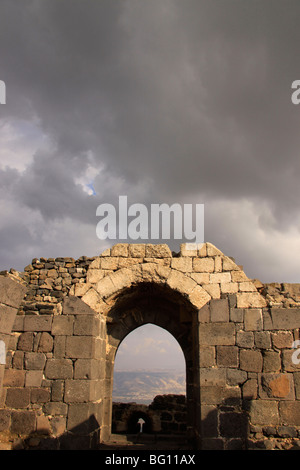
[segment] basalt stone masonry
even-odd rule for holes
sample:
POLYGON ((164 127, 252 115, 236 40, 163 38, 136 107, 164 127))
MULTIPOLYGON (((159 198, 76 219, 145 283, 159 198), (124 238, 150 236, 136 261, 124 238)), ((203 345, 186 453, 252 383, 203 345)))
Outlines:
POLYGON ((264 284, 248 278, 241 267, 209 242, 194 249, 182 244, 180 253, 172 253, 167 245, 137 244, 117 244, 96 257, 35 259, 20 274, 13 270, 0 276, 0 352, 5 350, 5 360, 0 363, 0 439, 2 448, 77 449, 97 448, 101 442, 108 440, 111 434, 113 373, 115 356, 120 343, 132 330, 149 322, 166 329, 176 338, 184 353, 186 364, 186 436, 192 449, 215 449, 292 448, 298 445, 300 433, 300 367, 294 342, 299 339, 300 317, 300 284, 264 284))

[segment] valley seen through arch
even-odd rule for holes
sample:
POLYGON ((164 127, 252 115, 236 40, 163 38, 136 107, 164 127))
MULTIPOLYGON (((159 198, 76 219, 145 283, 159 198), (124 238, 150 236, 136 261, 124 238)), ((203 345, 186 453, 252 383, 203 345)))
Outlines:
POLYGON ((181 348, 176 339, 164 329, 152 324, 148 324, 137 328, 125 337, 118 349, 115 360, 114 371, 113 402, 118 402, 127 403, 132 402, 146 404, 150 404, 156 395, 166 395, 170 394, 181 395, 186 395, 186 380, 185 359, 181 348))

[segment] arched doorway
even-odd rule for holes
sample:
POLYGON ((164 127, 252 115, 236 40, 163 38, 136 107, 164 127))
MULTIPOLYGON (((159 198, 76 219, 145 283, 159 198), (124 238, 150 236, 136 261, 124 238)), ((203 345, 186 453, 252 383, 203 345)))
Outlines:
POLYGON ((149 323, 137 328, 127 335, 120 344, 116 354, 114 366, 114 377, 113 400, 119 402, 132 402, 148 404, 159 394, 186 394, 185 371, 186 367, 185 360, 182 350, 176 339, 166 330, 149 323))
POLYGON ((143 325, 150 323, 162 327, 172 335, 180 345, 185 359, 186 367, 187 427, 187 436, 190 441, 194 438, 194 432, 199 388, 194 386, 197 381, 195 375, 198 368, 199 354, 197 354, 197 311, 185 297, 168 286, 151 283, 140 283, 125 290, 119 294, 107 316, 107 343, 106 366, 106 385, 104 401, 105 410, 103 431, 108 438, 111 432, 112 397, 114 364, 117 350, 121 342, 130 332, 143 325))

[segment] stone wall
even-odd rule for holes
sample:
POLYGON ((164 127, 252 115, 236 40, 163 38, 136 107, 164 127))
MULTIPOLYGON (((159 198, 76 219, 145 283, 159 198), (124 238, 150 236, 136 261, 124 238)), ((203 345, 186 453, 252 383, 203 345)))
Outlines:
POLYGON ((20 273, 13 272, 0 277, 0 338, 5 344, 6 364, 0 364, 0 428, 2 445, 8 448, 35 446, 42 448, 92 448, 110 435, 113 371, 115 354, 120 343, 127 334, 138 326, 150 322, 167 329, 178 340, 186 359, 187 381, 187 433, 195 447, 224 449, 262 447, 293 447, 299 442, 300 424, 300 365, 291 359, 295 356, 294 342, 299 339, 300 317, 300 284, 262 284, 257 280, 251 280, 237 264, 208 242, 196 249, 191 251, 183 244, 180 253, 172 253, 167 245, 118 244, 94 258, 66 258, 36 259, 20 273))
POLYGON ((199 311, 200 372, 199 376, 201 411, 201 439, 203 448, 229 449, 242 448, 290 448, 299 442, 300 432, 300 396, 299 365, 293 364, 292 356, 295 351, 292 347, 294 341, 299 338, 299 326, 300 310, 279 308, 247 309, 237 308, 234 297, 227 299, 213 300, 199 311))

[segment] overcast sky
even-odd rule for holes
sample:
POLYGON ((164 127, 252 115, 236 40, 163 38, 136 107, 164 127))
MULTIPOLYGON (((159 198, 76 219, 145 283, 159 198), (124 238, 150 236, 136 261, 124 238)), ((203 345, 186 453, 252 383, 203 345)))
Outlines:
MULTIPOLYGON (((0 106, 0 268, 22 270, 34 257, 95 256, 116 241, 100 241, 96 235, 96 207, 103 203, 117 204, 119 195, 127 195, 129 203, 205 204, 205 241, 211 242, 243 266, 247 275, 265 282, 300 282, 300 157, 300 107, 291 103, 292 82, 300 78, 300 0, 126 0, 0 0, 0 79, 6 83, 6 103, 0 106)), ((170 242, 170 247, 178 252, 180 241, 170 242)))

